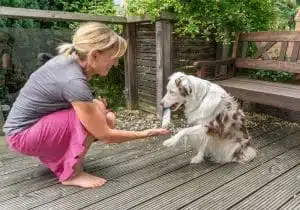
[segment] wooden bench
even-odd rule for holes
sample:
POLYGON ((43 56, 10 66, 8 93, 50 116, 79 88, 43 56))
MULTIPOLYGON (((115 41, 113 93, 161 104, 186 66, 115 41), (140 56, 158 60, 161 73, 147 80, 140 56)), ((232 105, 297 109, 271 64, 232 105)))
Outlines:
POLYGON ((300 84, 294 81, 287 83, 272 82, 252 79, 248 78, 245 70, 250 69, 255 69, 279 71, 294 73, 298 77, 300 73, 300 62, 296 62, 300 58, 300 54, 299 50, 300 46, 300 32, 290 31, 292 32, 263 32, 237 33, 232 52, 232 57, 224 60, 196 61, 193 66, 200 70, 201 76, 205 79, 205 73, 206 69, 213 67, 227 66, 227 70, 223 71, 219 68, 215 68, 213 80, 238 99, 287 109, 295 111, 300 111, 300 84), (277 56, 269 56, 268 51, 272 47, 278 50, 277 56), (287 56, 288 47, 291 47, 291 56, 287 56), (253 46, 256 46, 256 51, 253 51, 253 46), (248 52, 252 49, 252 53, 248 52), (253 56, 248 56, 250 54, 253 56))

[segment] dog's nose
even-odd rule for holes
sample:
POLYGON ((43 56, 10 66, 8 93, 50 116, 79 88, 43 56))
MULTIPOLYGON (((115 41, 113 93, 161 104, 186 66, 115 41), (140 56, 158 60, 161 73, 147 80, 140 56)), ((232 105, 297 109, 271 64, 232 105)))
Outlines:
POLYGON ((162 100, 160 103, 160 106, 164 107, 162 106, 164 106, 164 102, 162 100))

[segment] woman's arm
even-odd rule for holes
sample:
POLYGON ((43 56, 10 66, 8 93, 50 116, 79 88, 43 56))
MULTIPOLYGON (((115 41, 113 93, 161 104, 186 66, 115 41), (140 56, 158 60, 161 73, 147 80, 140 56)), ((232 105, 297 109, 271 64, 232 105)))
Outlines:
POLYGON ((170 133, 170 131, 165 129, 152 129, 141 131, 128 131, 115 129, 111 129, 108 125, 106 121, 106 115, 100 110, 95 102, 73 102, 72 104, 79 119, 83 125, 95 138, 103 140, 104 143, 119 143, 131 140, 148 137, 153 136, 161 135, 165 135, 170 133))

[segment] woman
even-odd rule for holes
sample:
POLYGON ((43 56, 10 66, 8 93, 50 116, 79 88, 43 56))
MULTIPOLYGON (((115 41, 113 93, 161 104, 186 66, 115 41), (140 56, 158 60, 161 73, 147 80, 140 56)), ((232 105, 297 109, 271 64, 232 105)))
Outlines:
POLYGON ((94 140, 101 139, 105 143, 119 143, 140 138, 169 134, 169 130, 161 129, 153 129, 135 132, 114 129, 115 125, 115 115, 106 109, 106 103, 93 97, 87 81, 94 75, 106 76, 113 65, 117 65, 119 57, 123 56, 127 47, 126 41, 105 25, 100 23, 90 22, 80 26, 74 35, 72 44, 64 44, 59 47, 59 55, 54 57, 34 72, 21 90, 7 118, 4 128, 10 148, 23 154, 38 157, 48 168, 54 172, 62 184, 78 186, 88 188, 102 186, 107 180, 84 172, 82 168, 82 160, 94 140))

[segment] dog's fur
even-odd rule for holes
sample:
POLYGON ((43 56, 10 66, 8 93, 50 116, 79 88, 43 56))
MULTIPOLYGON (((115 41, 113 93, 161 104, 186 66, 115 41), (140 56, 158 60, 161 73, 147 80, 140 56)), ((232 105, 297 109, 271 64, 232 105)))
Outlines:
POLYGON ((249 135, 245 123, 245 116, 243 110, 238 105, 237 101, 222 88, 218 85, 191 75, 187 75, 181 72, 173 73, 169 78, 167 86, 167 92, 160 103, 164 108, 168 108, 177 105, 176 109, 184 103, 184 111, 189 127, 183 129, 169 139, 163 142, 163 146, 174 146, 181 142, 186 142, 193 145, 197 148, 197 155, 191 159, 191 163, 200 163, 205 155, 213 161, 220 163, 234 162, 245 163, 255 158, 257 152, 250 144, 251 137, 249 135))

